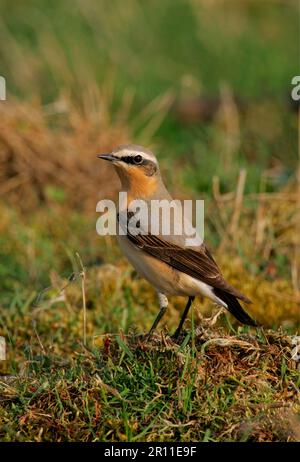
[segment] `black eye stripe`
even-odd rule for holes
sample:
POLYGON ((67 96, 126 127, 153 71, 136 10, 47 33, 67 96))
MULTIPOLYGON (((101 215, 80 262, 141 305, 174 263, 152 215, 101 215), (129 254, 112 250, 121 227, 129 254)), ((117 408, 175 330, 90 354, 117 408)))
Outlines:
POLYGON ((151 176, 155 174, 158 170, 157 165, 153 161, 143 158, 142 157, 142 162, 138 163, 135 162, 134 157, 139 156, 138 154, 135 156, 124 156, 120 158, 120 160, 128 164, 139 166, 142 166, 144 172, 147 176, 151 176))
POLYGON ((133 164, 134 162, 133 157, 131 156, 125 156, 121 158, 122 161, 128 164, 133 164))
MULTIPOLYGON (((136 156, 125 156, 121 158, 122 161, 128 164, 136 164, 135 159, 135 157, 138 157, 136 156)), ((144 163, 145 161, 146 163, 146 161, 142 159, 142 162, 138 163, 140 165, 144 163)))

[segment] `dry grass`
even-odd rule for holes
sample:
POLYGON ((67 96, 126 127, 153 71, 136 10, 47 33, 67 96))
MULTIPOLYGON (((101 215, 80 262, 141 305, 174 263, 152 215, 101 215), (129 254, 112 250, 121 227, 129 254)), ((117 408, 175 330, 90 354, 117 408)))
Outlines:
POLYGON ((95 210, 95 205, 100 197, 111 196, 117 185, 117 178, 109 167, 98 162, 96 154, 111 149, 114 145, 129 140, 129 131, 108 119, 105 114, 97 113, 81 113, 69 104, 63 107, 63 127, 59 126, 53 130, 48 125, 57 117, 59 123, 60 114, 46 112, 38 105, 34 106, 24 103, 6 103, 0 106, 2 125, 0 140, 0 150, 1 180, 0 194, 9 203, 22 210, 32 210, 42 203, 48 203, 60 193, 70 208, 76 206, 82 209, 95 210))
MULTIPOLYGON (((112 118, 110 114, 111 101, 109 96, 98 88, 92 88, 94 90, 86 93, 82 108, 66 98, 45 107, 19 102, 7 102, 0 106, 2 126, 0 137, 0 196, 8 203, 24 211, 32 211, 42 204, 50 204, 52 199, 67 203, 69 207, 75 207, 88 212, 95 211, 97 202, 102 198, 110 198, 114 196, 119 185, 119 181, 112 167, 98 160, 96 155, 102 152, 108 152, 119 144, 128 143, 133 139, 133 125, 129 128, 128 118, 131 110, 132 96, 125 94, 122 102, 112 118)), ((139 115, 139 123, 143 123, 143 129, 139 136, 146 142, 160 126, 172 101, 172 93, 168 92, 149 103, 139 115)))

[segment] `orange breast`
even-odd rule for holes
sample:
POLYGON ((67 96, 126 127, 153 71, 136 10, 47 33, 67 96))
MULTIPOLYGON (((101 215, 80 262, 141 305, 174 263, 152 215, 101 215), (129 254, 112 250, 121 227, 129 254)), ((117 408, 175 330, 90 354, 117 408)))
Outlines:
POLYGON ((133 200, 137 199, 141 199, 151 197, 155 192, 157 188, 157 179, 155 176, 151 177, 147 176, 140 168, 132 167, 127 170, 123 170, 118 172, 121 180, 123 191, 127 191, 128 195, 127 201, 127 205, 133 200))

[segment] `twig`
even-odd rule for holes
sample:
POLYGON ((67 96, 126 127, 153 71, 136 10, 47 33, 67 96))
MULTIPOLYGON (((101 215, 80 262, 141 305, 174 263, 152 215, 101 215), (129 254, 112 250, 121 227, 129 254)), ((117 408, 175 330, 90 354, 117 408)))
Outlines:
POLYGON ((224 236, 219 247, 219 251, 222 252, 226 243, 228 240, 228 236, 232 240, 236 233, 241 212, 245 186, 247 171, 244 169, 240 170, 235 197, 234 209, 231 218, 230 223, 228 227, 228 234, 224 235, 224 236))
POLYGON ((237 229, 237 227, 241 211, 243 199, 245 184, 246 180, 247 172, 245 169, 241 169, 243 170, 240 170, 237 187, 234 210, 229 228, 229 231, 230 235, 234 235, 237 229))
POLYGON ((87 326, 86 321, 87 318, 86 313, 86 304, 85 285, 85 270, 80 256, 78 252, 76 252, 76 256, 79 262, 81 269, 80 275, 81 277, 82 299, 83 297, 83 344, 86 348, 87 343, 86 338, 87 338, 86 331, 87 331, 86 326, 87 326))
POLYGON ((34 331, 40 346, 42 351, 45 356, 46 353, 44 347, 38 334, 36 327, 36 321, 34 320, 33 319, 32 323, 34 331))

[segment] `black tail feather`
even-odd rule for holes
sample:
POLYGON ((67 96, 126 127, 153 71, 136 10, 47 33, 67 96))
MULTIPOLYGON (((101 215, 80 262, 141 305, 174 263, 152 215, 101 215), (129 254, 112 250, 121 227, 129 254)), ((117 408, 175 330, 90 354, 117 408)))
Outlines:
POLYGON ((214 288, 214 293, 215 291, 216 296, 226 303, 229 312, 239 321, 244 324, 257 327, 257 323, 250 317, 242 307, 237 298, 231 294, 220 289, 216 288, 214 288))

